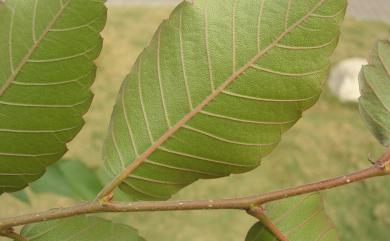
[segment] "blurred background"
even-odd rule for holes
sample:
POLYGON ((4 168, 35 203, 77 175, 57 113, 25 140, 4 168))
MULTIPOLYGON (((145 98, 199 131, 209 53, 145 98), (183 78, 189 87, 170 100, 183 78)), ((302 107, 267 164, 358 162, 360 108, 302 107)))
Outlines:
MULTIPOLYGON (((261 167, 249 173, 210 181, 200 181, 186 188, 173 198, 178 199, 200 199, 250 195, 339 175, 369 166, 368 156, 376 157, 383 151, 364 126, 355 103, 342 103, 326 89, 320 100, 312 109, 305 113, 302 120, 284 136, 282 143, 271 155, 265 158, 261 167)), ((101 166, 100 150, 118 90, 121 82, 130 69, 137 56, 148 43, 160 22, 167 17, 178 0, 110 0, 108 4, 108 22, 103 34, 105 39, 104 47, 101 56, 97 61, 98 71, 97 79, 93 89, 96 95, 91 110, 86 116, 86 126, 69 147, 67 158, 81 160, 91 167, 101 166)), ((189 212, 111 214, 107 216, 118 222, 128 223, 139 229, 140 233, 149 241, 242 241, 251 225, 255 222, 254 218, 237 211, 197 211, 189 212)), ((388 241, 390 233, 390 178, 378 178, 377 179, 325 192, 327 211, 337 226, 342 241, 388 241)), ((351 57, 359 57, 366 58, 377 39, 388 38, 390 19, 390 0, 351 0, 347 18, 342 28, 341 42, 332 60, 334 64, 351 57)), ((28 191, 31 202, 30 206, 9 195, 1 195, 0 200, 0 216, 7 216, 68 205, 76 201, 50 194, 35 194, 28 191)))

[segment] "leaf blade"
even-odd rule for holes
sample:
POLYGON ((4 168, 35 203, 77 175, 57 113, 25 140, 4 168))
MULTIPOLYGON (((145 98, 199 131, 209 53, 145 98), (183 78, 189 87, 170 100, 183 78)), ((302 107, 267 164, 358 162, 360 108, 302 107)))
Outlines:
MULTIPOLYGON (((322 200, 320 194, 310 194, 304 196, 293 198, 289 198, 266 205, 266 214, 282 233, 291 241, 297 241, 301 240, 310 241, 339 241, 337 233, 333 225, 327 216, 325 212, 322 200)), ((246 241, 260 241, 275 240, 275 236, 265 227, 259 222, 253 226, 247 234, 246 241)))
POLYGON ((104 28, 106 9, 103 1, 81 1, 77 0, 57 1, 39 0, 29 1, 11 0, 4 3, 0 9, 0 37, 8 41, 0 41, 0 59, 5 60, 0 63, 0 193, 20 190, 28 184, 43 175, 46 166, 56 161, 67 151, 66 144, 77 134, 84 124, 82 117, 89 108, 93 95, 89 88, 95 77, 96 67, 92 62, 99 55, 102 43, 102 39, 98 33, 104 28), (83 11, 87 9, 91 12, 83 11))
MULTIPOLYGON (((141 55, 123 85, 114 111, 108 136, 105 143, 104 156, 107 169, 115 179, 111 186, 115 186, 122 182, 121 186, 136 199, 168 199, 174 193, 200 178, 220 177, 251 170, 259 165, 260 158, 271 152, 280 140, 280 135, 292 126, 301 116, 301 112, 314 104, 320 93, 321 80, 325 78, 329 62, 327 58, 332 52, 337 42, 338 26, 344 13, 346 2, 319 0, 306 5, 294 3, 287 12, 283 1, 264 2, 260 1, 230 1, 228 5, 218 1, 196 1, 191 4, 185 1, 175 9, 170 18, 161 25, 149 46, 141 55), (261 22, 258 26, 267 37, 253 36, 253 23, 258 23, 260 17, 261 22), (278 69, 283 62, 298 62, 302 65, 286 65, 285 69, 278 69), (279 11, 273 16, 260 16, 277 7, 279 11), (273 30, 265 28, 274 21, 281 25, 273 30), (317 27, 323 35, 316 33, 306 30, 310 27, 317 27), (194 170, 196 172, 183 174, 177 170, 194 170), (303 37, 305 46, 296 45, 303 37), (297 91, 286 91, 291 88, 297 91), (277 90, 278 85, 282 91, 277 90)), ((104 195, 113 190, 106 189, 104 195)))
POLYGON ((95 169, 90 168, 80 161, 70 160, 63 160, 49 167, 44 177, 31 185, 31 191, 38 193, 54 193, 69 197, 80 200, 92 200, 101 189, 102 185, 95 169))
POLYGON ((112 240, 113 236, 117 241, 144 241, 144 239, 138 235, 136 230, 126 225, 113 223, 104 219, 95 217, 79 216, 80 217, 75 217, 29 225, 24 226, 21 232, 21 235, 32 241, 48 240, 57 241, 73 240, 84 241, 101 241, 112 240))
MULTIPOLYGON (((97 169, 86 166, 84 163, 78 160, 70 160, 64 159, 48 167, 46 172, 42 178, 31 184, 29 190, 34 193, 39 194, 49 194, 47 193, 56 194, 65 197, 71 198, 75 200, 82 200, 84 201, 96 199, 96 194, 103 188, 103 184, 110 182, 110 177, 108 177, 102 168, 97 169)), ((30 205, 30 200, 25 189, 11 194, 12 196, 20 201, 30 205)), ((125 194, 118 189, 114 194, 116 201, 126 201, 127 199, 125 194)))
POLYGON ((380 41, 374 49, 369 60, 369 65, 363 67, 360 76, 359 81, 361 93, 361 96, 359 100, 361 115, 371 133, 377 138, 380 143, 387 147, 390 146, 390 100, 389 96, 390 90, 389 86, 390 76, 390 61, 389 57, 390 51, 390 45, 389 41, 380 41))

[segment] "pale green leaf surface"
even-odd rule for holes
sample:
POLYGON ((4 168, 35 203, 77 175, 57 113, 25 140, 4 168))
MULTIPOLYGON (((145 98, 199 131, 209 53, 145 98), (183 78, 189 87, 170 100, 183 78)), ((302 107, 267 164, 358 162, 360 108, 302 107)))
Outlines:
POLYGON ((89 108, 93 96, 89 88, 95 78, 96 67, 93 62, 99 54, 102 46, 102 39, 99 34, 105 24, 106 16, 106 8, 103 0, 7 0, 0 9, 0 166, 0 193, 20 190, 29 183, 39 178, 44 172, 46 167, 59 159, 67 150, 66 145, 78 132, 84 124, 82 117, 89 108))
MULTIPOLYGON (((286 199, 265 205, 265 210, 266 214, 270 219, 289 241, 338 241, 339 239, 335 228, 325 212, 323 202, 319 194, 310 194, 308 195, 286 199)), ((248 233, 245 241, 274 241, 278 239, 264 226, 259 222, 252 227, 248 233)))
POLYGON ((303 111, 315 103, 321 91, 322 83, 327 77, 330 56, 338 42, 339 25, 345 14, 346 0, 310 0, 306 1, 266 0, 196 0, 191 3, 185 0, 174 10, 169 19, 162 23, 150 44, 140 56, 123 84, 113 114, 108 136, 104 148, 104 158, 108 172, 114 177, 127 168, 137 167, 120 186, 134 200, 165 200, 184 187, 201 178, 215 178, 248 171, 257 167, 264 156, 271 152, 280 141, 281 135, 298 121, 303 111))
POLYGON ((80 200, 90 200, 94 199, 103 186, 97 174, 96 170, 88 167, 80 161, 68 160, 62 160, 54 165, 50 166, 44 176, 40 179, 32 184, 31 185, 31 191, 38 193, 53 193, 80 200))
POLYGON ((78 216, 80 217, 76 217, 58 220, 28 225, 22 228, 21 235, 25 237, 30 241, 144 241, 144 239, 139 236, 136 230, 126 225, 113 223, 109 221, 100 218, 94 217, 78 216))
POLYGON ((26 204, 31 205, 31 202, 26 191, 24 190, 19 190, 21 191, 13 192, 11 195, 18 200, 25 203, 26 204))
POLYGON ((390 41, 380 41, 373 51, 369 60, 369 65, 363 67, 360 76, 361 99, 359 100, 361 113, 369 129, 374 135, 384 146, 389 147, 390 145, 390 41))
MULTIPOLYGON (((110 179, 106 173, 104 172, 102 168, 96 169, 87 166, 82 162, 78 160, 61 160, 53 165, 49 166, 44 176, 30 185, 30 190, 35 193, 51 193, 78 200, 93 200, 98 192, 102 189, 104 183, 108 183, 110 179)), ((31 202, 25 190, 12 193, 12 196, 19 200, 28 204, 31 202)), ((124 194, 118 189, 114 194, 116 200, 126 200, 124 194)))
MULTIPOLYGON (((104 167, 103 165, 102 167, 97 170, 96 174, 100 181, 101 185, 103 185, 110 182, 112 179, 112 178, 107 172, 104 167)), ((126 202, 129 200, 128 196, 125 192, 118 188, 119 189, 114 190, 113 193, 113 198, 114 196, 115 201, 121 201, 126 202)), ((95 194, 95 199, 96 197, 96 193, 98 193, 97 191, 95 194)), ((99 192, 101 190, 100 188, 99 192)))

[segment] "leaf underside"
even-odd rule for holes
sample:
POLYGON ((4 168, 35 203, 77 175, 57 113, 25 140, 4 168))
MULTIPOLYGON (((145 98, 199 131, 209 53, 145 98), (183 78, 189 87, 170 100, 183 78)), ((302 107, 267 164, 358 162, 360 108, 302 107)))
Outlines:
POLYGON ((389 147, 390 145, 390 41, 380 41, 373 51, 369 60, 369 65, 364 66, 360 74, 360 81, 361 97, 359 101, 361 113, 369 129, 374 135, 384 146, 389 147))
MULTIPOLYGON (((80 161, 74 160, 62 160, 47 168, 47 171, 43 177, 30 185, 31 189, 34 193, 52 193, 71 198, 78 200, 93 200, 98 192, 103 188, 102 184, 95 169, 90 168, 80 161)), ((22 201, 25 201, 25 197, 15 196, 15 194, 20 194, 17 192, 12 195, 22 201)))
MULTIPOLYGON (((266 214, 276 226, 284 235, 289 241, 339 241, 337 232, 332 223, 325 212, 323 202, 319 194, 310 194, 308 195, 286 199, 269 204, 265 206, 265 210, 266 214)), ((249 231, 245 241, 273 241, 278 240, 267 228, 260 223, 256 223, 249 231)))
POLYGON ((345 0, 310 0, 306 1, 268 0, 196 0, 192 3, 185 1, 174 10, 169 19, 162 23, 150 44, 139 57, 122 86, 113 114, 108 136, 104 146, 104 158, 108 172, 115 178, 127 170, 135 170, 119 185, 133 200, 165 200, 184 187, 201 178, 218 178, 234 173, 242 173, 257 168, 262 158, 272 151, 281 139, 281 135, 298 121, 302 112, 315 103, 321 91, 322 82, 327 76, 330 56, 338 42, 339 25, 344 16, 346 5, 345 0))
POLYGON ((66 143, 73 139, 84 124, 82 117, 89 108, 93 95, 89 89, 95 78, 96 67, 93 62, 99 54, 102 46, 102 39, 99 34, 105 24, 106 16, 106 8, 103 0, 8 0, 0 8, 0 161, 0 194, 4 192, 13 192, 21 189, 44 174, 46 167, 59 159, 67 151, 66 143))
POLYGON ((110 240, 114 241, 144 241, 144 239, 139 236, 136 230, 126 225, 113 223, 102 218, 81 216, 80 217, 76 217, 28 225, 22 228, 21 235, 31 241, 63 241, 67 240, 71 241, 106 241, 110 240))
MULTIPOLYGON (((92 200, 96 198, 96 194, 103 188, 103 184, 109 182, 110 178, 102 168, 97 169, 89 167, 79 160, 61 160, 54 164, 48 167, 46 172, 43 177, 31 184, 30 185, 30 191, 37 194, 50 193, 77 200, 92 200)), ((31 204, 26 189, 10 194, 16 199, 27 204, 31 204)), ((114 194, 117 201, 127 201, 128 199, 126 195, 120 189, 116 189, 114 194)))

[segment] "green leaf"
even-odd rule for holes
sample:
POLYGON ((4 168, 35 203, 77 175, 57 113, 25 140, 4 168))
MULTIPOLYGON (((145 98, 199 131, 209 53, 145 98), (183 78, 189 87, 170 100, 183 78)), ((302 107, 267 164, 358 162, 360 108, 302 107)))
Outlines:
MULTIPOLYGON (((265 210, 266 214, 270 219, 289 241, 338 241, 338 235, 333 225, 326 214, 321 196, 318 194, 310 194, 308 195, 276 201, 265 206, 265 210)), ((245 241, 274 241, 278 239, 264 226, 260 223, 256 223, 249 231, 245 241)))
POLYGON ((22 191, 15 192, 14 191, 11 195, 18 200, 28 205, 31 205, 30 199, 29 199, 28 195, 25 190, 20 190, 22 191))
MULTIPOLYGON (((88 167, 82 162, 78 160, 61 160, 48 168, 43 177, 30 185, 30 190, 35 193, 51 193, 78 200, 92 200, 96 198, 96 194, 103 188, 103 184, 109 182, 110 178, 102 168, 96 169, 88 167)), ((19 191, 11 194, 13 197, 27 204, 30 204, 30 200, 25 190, 19 191)), ((128 199, 124 193, 119 189, 114 191, 114 196, 116 200, 121 201, 121 200, 125 201, 128 199)))
POLYGON ((144 239, 139 236, 136 230, 126 225, 113 223, 102 218, 81 216, 80 217, 76 217, 28 225, 24 227, 21 232, 21 235, 25 237, 30 241, 63 241, 67 240, 78 241, 106 241, 110 240, 121 241, 144 241, 144 239))
POLYGON ((4 192, 13 192, 21 189, 31 182, 43 175, 46 167, 61 158, 67 150, 66 143, 73 139, 84 124, 82 117, 89 108, 93 95, 89 89, 95 78, 96 68, 93 62, 99 54, 102 46, 102 39, 99 34, 105 24, 106 16, 106 8, 103 0, 7 0, 0 9, 0 146, 0 194, 4 192))
POLYGON ((345 14, 346 0, 318 0, 300 1, 278 0, 269 1, 261 0, 197 0, 192 2, 184 1, 174 10, 169 19, 162 23, 150 44, 140 56, 123 84, 113 114, 108 136, 105 142, 104 155, 108 172, 122 182, 121 189, 126 191, 132 199, 160 200, 169 199, 171 195, 200 178, 215 178, 249 171, 260 165, 261 159, 272 151, 280 141, 281 135, 297 122, 303 112, 316 102, 321 92, 322 83, 328 75, 329 58, 337 44, 339 35, 339 25, 345 14))
POLYGON ((390 145, 390 41, 380 41, 374 50, 369 60, 369 65, 363 67, 360 76, 361 97, 359 101, 360 105, 361 114, 369 129, 374 135, 384 146, 389 147, 390 145))
POLYGON ((88 200, 95 199, 96 195, 103 187, 101 182, 97 175, 96 170, 88 167, 80 161, 63 160, 48 168, 48 170, 42 178, 31 185, 32 192, 41 193, 54 193, 75 199, 88 200))
MULTIPOLYGON (((93 200, 98 192, 103 188, 103 184, 106 180, 99 177, 98 170, 89 167, 79 160, 62 160, 48 168, 44 176, 30 185, 31 191, 38 193, 52 193, 78 200, 93 200)), ((18 192, 12 193, 12 196, 23 202, 29 203, 29 199, 24 190, 18 192)))
MULTIPOLYGON (((102 167, 98 169, 96 173, 99 179, 102 184, 110 183, 111 179, 111 175, 110 177, 103 166, 102 167)), ((116 201, 121 201, 125 202, 129 200, 128 195, 120 189, 117 189, 113 191, 113 196, 116 201)), ((94 198, 96 198, 96 194, 99 192, 96 192, 94 198)), ((103 187, 99 190, 100 191, 103 187)))

